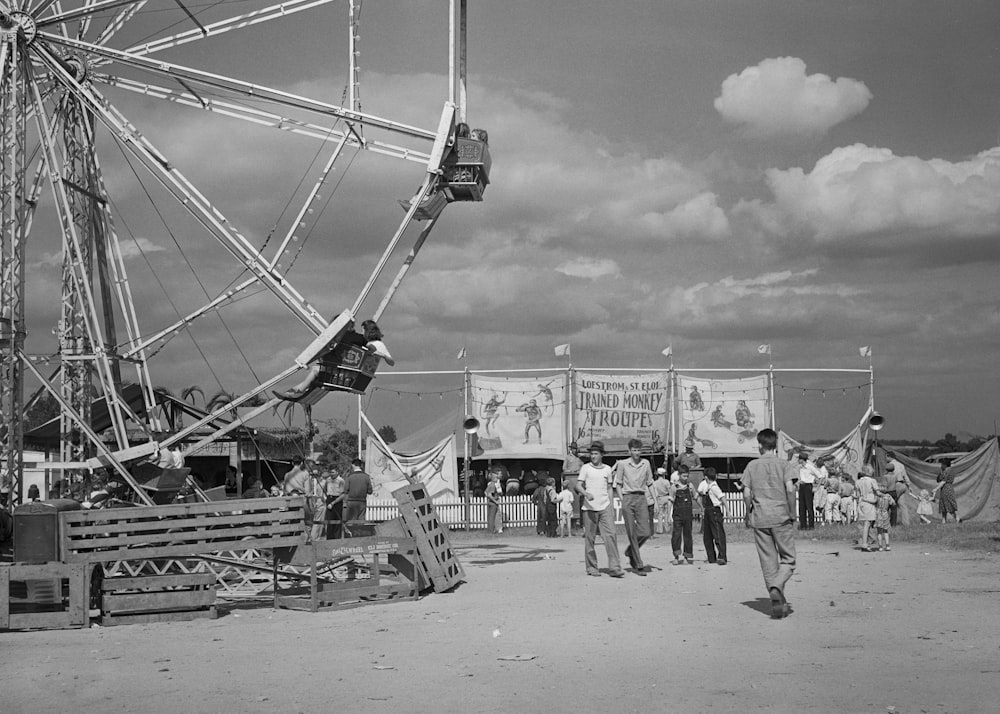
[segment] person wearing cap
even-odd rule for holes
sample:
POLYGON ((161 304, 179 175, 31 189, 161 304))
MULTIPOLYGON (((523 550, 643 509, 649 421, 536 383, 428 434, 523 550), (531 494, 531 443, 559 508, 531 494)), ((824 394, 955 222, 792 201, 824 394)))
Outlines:
POLYGON ((685 445, 685 452, 678 457, 677 463, 688 467, 689 471, 694 470, 698 470, 702 468, 701 458, 694 452, 693 445, 685 445))
POLYGON ((611 484, 612 470, 608 465, 603 464, 604 446, 601 441, 593 441, 589 448, 590 462, 581 467, 575 489, 582 499, 581 506, 581 516, 584 528, 586 573, 591 576, 600 576, 595 546, 597 533, 600 532, 607 554, 610 576, 620 578, 624 576, 618 551, 611 494, 611 484))
POLYGON ((778 436, 774 430, 767 428, 757 433, 758 449, 761 456, 748 464, 742 476, 743 492, 746 509, 745 524, 752 529, 764 580, 771 601, 771 618, 778 619, 786 617, 790 611, 785 595, 785 587, 794 572, 796 564, 796 553, 793 529, 796 491, 794 481, 797 470, 796 465, 777 456, 778 436))

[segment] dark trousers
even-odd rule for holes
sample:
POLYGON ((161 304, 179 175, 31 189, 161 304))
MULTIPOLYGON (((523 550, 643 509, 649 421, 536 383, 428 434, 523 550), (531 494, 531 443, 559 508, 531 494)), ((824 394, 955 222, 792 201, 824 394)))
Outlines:
POLYGON ((536 507, 536 534, 541 535, 545 534, 546 530, 546 505, 537 504, 536 507))
POLYGON ((722 512, 720 507, 713 506, 706 509, 703 521, 703 541, 709 563, 713 563, 717 560, 727 560, 726 547, 726 537, 722 512))
POLYGON ((366 501, 348 500, 346 508, 345 521, 349 523, 353 521, 359 521, 363 520, 366 509, 366 501))
POLYGON ((340 500, 327 507, 327 537, 330 539, 338 539, 342 537, 343 531, 344 505, 344 501, 340 500))
POLYGON ((557 513, 557 508, 555 503, 550 503, 546 505, 545 514, 545 533, 547 537, 556 537, 557 533, 558 518, 557 513))
POLYGON ((649 523, 650 533, 650 538, 654 532, 655 534, 655 504, 648 504, 649 523))
POLYGON ((671 544, 673 553, 675 558, 679 558, 682 552, 681 548, 683 539, 683 554, 686 559, 693 558, 692 528, 693 522, 693 514, 679 515, 675 513, 673 517, 673 528, 671 536, 671 544))
POLYGON ((815 512, 813 502, 813 483, 800 483, 798 496, 799 498, 798 510, 799 508, 799 529, 813 529, 815 526, 815 512))

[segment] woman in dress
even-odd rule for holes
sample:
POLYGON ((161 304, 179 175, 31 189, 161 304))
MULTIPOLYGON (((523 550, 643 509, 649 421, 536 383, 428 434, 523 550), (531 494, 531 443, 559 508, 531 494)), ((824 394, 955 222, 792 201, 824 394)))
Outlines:
POLYGON ((960 522, 958 511, 957 500, 954 485, 954 476, 950 470, 951 460, 946 460, 941 462, 940 471, 937 477, 938 486, 935 489, 939 504, 939 511, 943 522, 947 522, 950 513, 956 523, 960 522))
POLYGON ((855 493, 857 500, 857 518, 861 525, 861 537, 859 541, 862 550, 868 552, 872 551, 869 541, 869 534, 876 517, 876 507, 878 487, 876 482, 872 476, 873 471, 869 463, 863 466, 855 487, 855 493))

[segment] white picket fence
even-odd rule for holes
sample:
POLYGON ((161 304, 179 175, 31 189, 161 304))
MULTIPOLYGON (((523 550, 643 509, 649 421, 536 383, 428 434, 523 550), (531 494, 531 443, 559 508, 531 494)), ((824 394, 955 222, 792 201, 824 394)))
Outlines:
MULTIPOLYGON (((504 524, 508 527, 535 526, 536 522, 536 508, 529 496, 511 496, 500 498, 501 507, 506 516, 504 524)), ((453 529, 465 528, 465 511, 466 505, 463 500, 452 498, 441 498, 434 501, 439 521, 453 529)), ((395 500, 381 500, 369 499, 365 519, 371 521, 387 521, 399 516, 398 506, 395 500)), ((485 498, 471 498, 471 507, 470 528, 475 529, 485 529, 487 525, 487 502, 485 498)), ((741 495, 736 493, 726 493, 727 511, 726 522, 742 522, 745 515, 745 504, 741 495)), ((616 498, 614 502, 616 523, 623 523, 620 507, 620 500, 616 498)), ((696 506, 696 513, 700 513, 700 506, 696 506)))

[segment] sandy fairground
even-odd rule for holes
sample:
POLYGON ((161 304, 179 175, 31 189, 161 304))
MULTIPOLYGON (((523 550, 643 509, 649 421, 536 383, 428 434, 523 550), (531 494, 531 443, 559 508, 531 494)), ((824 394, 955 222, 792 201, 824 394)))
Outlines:
POLYGON ((658 536, 643 548, 646 562, 655 567, 647 577, 588 577, 584 572, 582 538, 548 539, 532 535, 452 536, 468 580, 453 591, 412 601, 317 613, 224 605, 219 619, 59 631, 0 633, 0 712, 21 712, 699 712, 703 711, 840 712, 1000 712, 1000 562, 994 554, 897 544, 890 553, 862 553, 847 543, 798 539, 799 568, 787 591, 795 612, 787 620, 771 620, 755 551, 745 536, 731 546, 729 566, 708 565, 696 534, 695 565, 672 566, 668 537, 658 536))

